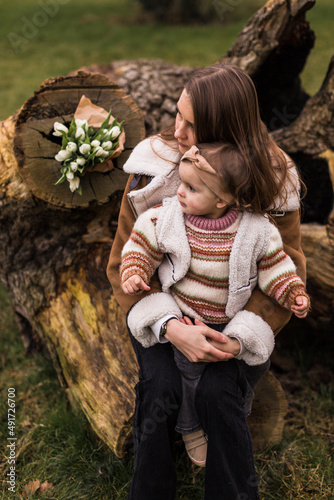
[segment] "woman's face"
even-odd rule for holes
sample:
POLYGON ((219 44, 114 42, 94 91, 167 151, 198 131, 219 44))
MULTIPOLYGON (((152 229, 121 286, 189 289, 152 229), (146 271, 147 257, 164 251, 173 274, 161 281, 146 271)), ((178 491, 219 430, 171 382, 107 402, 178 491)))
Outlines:
POLYGON ((175 124, 175 131, 174 136, 178 141, 179 151, 183 154, 190 149, 190 147, 196 144, 196 139, 194 127, 194 115, 192 106, 190 100, 189 96, 186 90, 183 90, 177 104, 177 114, 175 124))

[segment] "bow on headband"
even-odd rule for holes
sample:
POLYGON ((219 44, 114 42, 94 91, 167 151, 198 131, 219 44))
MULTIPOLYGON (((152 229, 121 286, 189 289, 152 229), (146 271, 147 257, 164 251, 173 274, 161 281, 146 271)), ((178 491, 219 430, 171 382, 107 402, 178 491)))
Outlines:
POLYGON ((201 154, 197 146, 193 145, 183 156, 181 161, 187 160, 191 162, 195 169, 196 173, 201 180, 218 198, 231 204, 235 201, 233 197, 230 193, 223 178, 219 175, 201 154))

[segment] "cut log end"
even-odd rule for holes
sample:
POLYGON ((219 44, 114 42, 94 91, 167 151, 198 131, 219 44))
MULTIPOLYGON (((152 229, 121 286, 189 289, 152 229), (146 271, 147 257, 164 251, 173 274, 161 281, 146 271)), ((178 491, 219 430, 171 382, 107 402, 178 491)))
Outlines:
POLYGON ((136 144, 144 138, 145 132, 142 114, 133 99, 105 76, 80 71, 75 75, 48 80, 41 87, 32 98, 28 99, 21 109, 16 121, 14 148, 19 173, 23 180, 34 196, 56 206, 72 208, 83 208, 93 205, 107 203, 115 191, 124 189, 127 177, 123 172, 122 167, 136 144), (54 159, 61 147, 60 139, 53 136, 53 126, 56 121, 66 124, 70 123, 82 95, 86 95, 93 103, 104 108, 107 112, 111 109, 113 114, 119 122, 124 120, 124 128, 126 136, 125 148, 122 154, 113 161, 114 167, 110 172, 88 171, 81 179, 82 195, 71 192, 67 182, 55 185, 60 176, 60 163, 54 159))

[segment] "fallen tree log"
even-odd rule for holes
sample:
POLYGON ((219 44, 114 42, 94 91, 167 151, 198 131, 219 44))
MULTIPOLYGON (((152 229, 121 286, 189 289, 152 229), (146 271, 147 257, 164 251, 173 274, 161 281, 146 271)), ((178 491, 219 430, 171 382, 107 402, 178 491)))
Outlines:
POLYGON ((272 134, 277 143, 286 151, 287 151, 300 167, 309 192, 304 201, 305 209, 308 213, 308 218, 312 223, 303 223, 302 228, 302 246, 308 261, 308 286, 312 299, 312 313, 311 320, 321 320, 327 327, 328 332, 332 332, 334 324, 334 216, 333 203, 334 181, 334 56, 331 61, 323 83, 318 93, 308 100, 300 115, 288 126, 276 131, 272 134), (309 210, 310 200, 319 197, 318 205, 311 206, 311 214, 309 210), (316 208, 316 213, 312 213, 316 208))
MULTIPOLYGON (((123 456, 130 433, 137 373, 136 361, 127 335, 125 319, 113 296, 105 274, 106 265, 116 226, 120 200, 125 181, 121 167, 131 150, 144 136, 143 115, 147 134, 157 131, 170 123, 175 114, 175 104, 192 68, 181 68, 158 61, 118 61, 106 67, 96 67, 67 76, 47 81, 18 112, 0 125, 0 278, 10 295, 29 349, 32 341, 46 343, 61 381, 71 398, 84 412, 97 434, 119 456, 123 456), (84 182, 83 197, 71 194, 65 185, 55 186, 59 167, 53 158, 59 147, 52 137, 53 121, 70 121, 82 94, 108 111, 110 106, 114 115, 125 122, 126 141, 124 153, 117 159, 116 168, 110 174, 90 173, 84 182), (152 75, 157 78, 152 85, 152 75)), ((311 130, 316 138, 321 126, 322 146, 309 152, 306 162, 302 156, 304 129, 315 109, 330 107, 331 76, 319 92, 322 105, 316 103, 316 97, 309 99, 300 85, 299 75, 313 42, 313 34, 305 20, 305 11, 315 3, 310 0, 289 1, 271 0, 252 19, 235 44, 222 61, 240 64, 254 79, 258 88, 263 116, 276 139, 288 153, 301 155, 296 159, 304 175, 321 165, 321 180, 315 193, 326 192, 325 204, 320 206, 317 195, 305 209, 308 228, 312 228, 311 222, 326 222, 332 203, 333 190, 329 182, 328 158, 334 143, 326 137, 332 133, 330 120, 323 125, 320 118, 314 121, 311 130), (292 53, 297 61, 286 70, 287 61, 292 53), (306 111, 313 101, 315 108, 306 111), (277 81, 277 72, 281 72, 281 78, 277 81)), ((270 373, 258 386, 250 422, 255 447, 277 442, 281 439, 287 400, 274 376, 270 373)), ((319 303, 313 299, 313 315, 322 307, 322 293, 317 289, 319 303)), ((324 253, 332 267, 330 250, 323 239, 324 253)), ((332 313, 328 307, 318 312, 330 319, 332 313)), ((324 293, 334 293, 330 281, 324 293)))
POLYGON ((122 193, 127 177, 120 168, 133 148, 144 136, 144 127, 141 112, 131 98, 104 76, 80 72, 75 76, 52 79, 44 83, 31 99, 27 101, 18 113, 1 124, 0 130, 1 156, 0 181, 1 199, 0 228, 1 280, 9 292, 28 347, 32 340, 46 344, 64 387, 82 409, 98 434, 117 454, 121 454, 124 447, 124 441, 130 432, 130 423, 133 405, 133 388, 136 382, 136 360, 129 342, 125 322, 112 294, 105 272, 122 193), (126 143, 124 152, 117 159, 116 168, 109 173, 88 172, 83 179, 83 195, 72 194, 66 183, 54 186, 59 174, 59 164, 54 158, 60 147, 52 135, 54 121, 70 122, 82 95, 86 95, 96 104, 108 110, 112 107, 113 114, 125 122, 126 143))

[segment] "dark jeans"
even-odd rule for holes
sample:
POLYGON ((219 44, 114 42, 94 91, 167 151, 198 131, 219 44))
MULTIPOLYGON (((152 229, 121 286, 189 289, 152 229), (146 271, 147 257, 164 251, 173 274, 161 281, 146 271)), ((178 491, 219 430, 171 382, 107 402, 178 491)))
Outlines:
MULTIPOLYGON (((197 387, 207 363, 201 362, 194 363, 189 361, 176 347, 172 346, 173 348, 175 361, 178 368, 181 373, 182 393, 182 397, 176 426, 176 430, 182 434, 187 434, 192 433, 202 428, 202 425, 198 416, 195 403, 197 387)), ((244 397, 244 406, 247 417, 250 413, 254 394, 254 389, 259 379, 259 374, 262 377, 269 367, 269 363, 256 367, 256 370, 242 362, 243 370, 249 384, 246 395, 244 397), (253 383, 253 376, 255 379, 253 383)), ((222 333, 227 324, 208 324, 209 327, 222 333)))
MULTIPOLYGON (((232 359, 226 362, 208 363, 198 384, 196 398, 196 408, 203 427, 208 436, 208 448, 205 475, 205 500, 258 500, 258 490, 253 457, 252 442, 247 423, 244 402, 251 390, 250 382, 253 388, 267 370, 269 365, 258 367, 248 367, 243 362, 232 359)), ((182 393, 181 375, 174 361, 172 346, 168 343, 155 345, 149 348, 144 348, 130 335, 139 365, 139 381, 136 387, 136 405, 133 426, 135 468, 128 496, 128 500, 174 500, 176 489, 176 478, 171 451, 182 393)))

